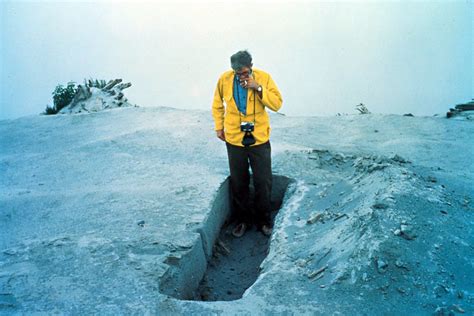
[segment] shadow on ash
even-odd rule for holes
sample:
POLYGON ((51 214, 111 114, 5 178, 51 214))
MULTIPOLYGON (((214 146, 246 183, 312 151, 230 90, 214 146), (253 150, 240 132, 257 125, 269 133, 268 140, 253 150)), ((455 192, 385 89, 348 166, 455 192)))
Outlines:
MULTIPOLYGON (((254 227, 250 228, 242 238, 234 238, 231 233, 233 221, 230 198, 230 178, 227 178, 221 185, 217 193, 210 213, 197 230, 200 236, 197 243, 184 255, 175 256, 171 255, 164 262, 169 265, 168 272, 160 279, 160 292, 180 300, 213 301, 230 301, 240 299, 246 290, 252 286, 260 274, 260 265, 267 255, 270 244, 269 239, 254 227)), ((284 202, 290 193, 287 189, 294 180, 280 175, 273 175, 272 195, 271 199, 273 220, 284 202)), ((254 189, 251 184, 250 188, 251 206, 253 198, 254 189)))

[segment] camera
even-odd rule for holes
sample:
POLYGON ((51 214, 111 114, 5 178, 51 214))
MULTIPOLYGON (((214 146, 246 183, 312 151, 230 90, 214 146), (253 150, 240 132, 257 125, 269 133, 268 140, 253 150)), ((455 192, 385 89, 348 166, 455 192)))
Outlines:
POLYGON ((250 146, 256 143, 256 140, 252 133, 253 132, 247 131, 247 133, 246 131, 242 140, 242 144, 246 147, 250 146))
POLYGON ((240 128, 242 132, 253 132, 254 130, 254 123, 252 122, 241 122, 240 128))

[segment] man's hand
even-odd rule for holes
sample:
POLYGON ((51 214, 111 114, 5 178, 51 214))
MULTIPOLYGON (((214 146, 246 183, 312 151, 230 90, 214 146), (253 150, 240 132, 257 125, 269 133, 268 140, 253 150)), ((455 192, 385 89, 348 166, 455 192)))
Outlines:
POLYGON ((253 77, 249 76, 246 78, 240 78, 240 84, 243 88, 252 89, 256 90, 259 86, 259 84, 255 81, 253 77))
MULTIPOLYGON (((243 88, 252 89, 256 91, 260 85, 259 83, 255 81, 253 77, 249 76, 248 77, 244 79, 242 77, 240 80, 240 84, 243 88)), ((259 90, 258 95, 261 99, 262 97, 262 92, 260 91, 259 90)))
POLYGON ((225 137, 224 130, 217 130, 216 133, 217 137, 223 141, 225 141, 225 137))

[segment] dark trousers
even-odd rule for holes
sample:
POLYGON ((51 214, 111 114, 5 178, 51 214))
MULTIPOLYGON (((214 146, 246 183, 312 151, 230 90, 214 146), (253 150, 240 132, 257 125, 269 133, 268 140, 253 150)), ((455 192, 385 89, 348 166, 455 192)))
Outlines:
POLYGON ((271 223, 270 218, 271 206, 270 202, 272 183, 271 156, 271 148, 270 141, 260 145, 249 147, 243 147, 232 145, 226 142, 230 170, 231 190, 232 208, 234 215, 239 222, 261 225, 271 223), (255 190, 254 213, 250 208, 249 198, 250 194, 249 189, 250 181, 249 164, 251 168, 253 176, 253 182, 255 190))

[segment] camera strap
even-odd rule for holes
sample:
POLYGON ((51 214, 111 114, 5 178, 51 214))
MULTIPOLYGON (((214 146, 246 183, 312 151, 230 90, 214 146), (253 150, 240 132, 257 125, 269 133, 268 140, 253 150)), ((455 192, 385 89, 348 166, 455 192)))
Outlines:
MULTIPOLYGON (((255 111, 256 107, 255 105, 256 101, 256 97, 255 90, 253 90, 254 97, 253 107, 253 122, 255 127, 256 122, 256 118, 255 111)), ((241 118, 242 114, 237 104, 237 102, 235 99, 237 107, 237 108, 239 112, 239 115, 240 125, 242 122, 241 118)), ((240 103, 240 97, 239 88, 237 87, 235 87, 237 93, 237 97, 240 103)))

